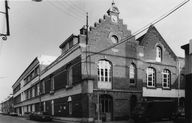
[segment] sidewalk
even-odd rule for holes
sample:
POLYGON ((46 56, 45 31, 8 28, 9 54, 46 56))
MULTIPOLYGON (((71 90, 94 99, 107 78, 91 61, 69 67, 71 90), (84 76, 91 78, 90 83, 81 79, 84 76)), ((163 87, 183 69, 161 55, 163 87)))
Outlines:
MULTIPOLYGON (((52 121, 55 121, 57 123, 81 123, 77 121, 72 121, 64 120, 55 119, 52 121)), ((131 120, 125 121, 114 121, 102 122, 103 123, 134 123, 134 121, 130 119, 131 120)))
POLYGON ((127 120, 129 121, 114 121, 102 122, 105 123, 133 123, 135 122, 131 119, 127 120))

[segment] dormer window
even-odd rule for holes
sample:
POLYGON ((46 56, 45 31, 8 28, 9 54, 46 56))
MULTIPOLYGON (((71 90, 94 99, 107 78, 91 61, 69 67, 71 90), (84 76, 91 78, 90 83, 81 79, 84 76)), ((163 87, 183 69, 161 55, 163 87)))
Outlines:
POLYGON ((78 40, 78 36, 76 36, 72 34, 69 38, 64 41, 59 47, 61 48, 63 54, 64 53, 65 53, 75 45, 79 43, 78 40))
POLYGON ((157 62, 161 62, 162 60, 162 48, 159 46, 157 46, 156 49, 156 60, 157 62))

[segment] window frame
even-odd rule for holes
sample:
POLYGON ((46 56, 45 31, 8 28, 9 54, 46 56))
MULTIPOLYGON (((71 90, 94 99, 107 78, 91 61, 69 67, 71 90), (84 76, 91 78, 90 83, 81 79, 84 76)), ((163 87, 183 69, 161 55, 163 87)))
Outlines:
POLYGON ((72 67, 74 66, 69 66, 67 70, 67 86, 70 87, 73 85, 73 71, 72 67))
POLYGON ((155 88, 156 84, 156 72, 155 68, 151 67, 148 67, 146 72, 147 74, 147 87, 151 88, 155 88), (151 78, 151 81, 149 81, 149 77, 151 78), (151 85, 148 84, 151 83, 151 85), (150 76, 148 75, 152 75, 150 76))
POLYGON ((130 84, 135 85, 136 83, 137 69, 135 64, 134 63, 130 63, 132 64, 129 66, 129 74, 130 84), (132 81, 133 79, 133 83, 132 81))
POLYGON ((162 88, 165 89, 170 89, 171 87, 170 88, 171 84, 171 74, 170 70, 166 69, 165 68, 162 72, 162 88), (167 86, 164 86, 165 83, 167 86), (164 81, 165 79, 166 81, 167 82, 164 81), (166 77, 165 78, 165 76, 166 76, 166 77))
POLYGON ((98 88, 103 89, 112 89, 112 71, 113 71, 112 67, 112 63, 109 61, 105 59, 102 59, 98 61, 97 68, 97 74, 98 88))
POLYGON ((163 53, 162 48, 162 47, 158 45, 157 47, 156 45, 156 61, 158 62, 162 62, 163 53))
POLYGON ((114 44, 120 43, 119 42, 119 40, 117 36, 116 35, 112 35, 110 38, 111 42, 114 44))
POLYGON ((97 66, 98 75, 97 73, 98 79, 98 81, 101 82, 111 82, 112 78, 111 80, 112 76, 111 74, 112 70, 111 71, 112 67, 112 66, 110 62, 106 60, 101 60, 98 62, 104 62, 100 64, 102 65, 99 64, 101 63, 98 63, 98 68, 97 66))

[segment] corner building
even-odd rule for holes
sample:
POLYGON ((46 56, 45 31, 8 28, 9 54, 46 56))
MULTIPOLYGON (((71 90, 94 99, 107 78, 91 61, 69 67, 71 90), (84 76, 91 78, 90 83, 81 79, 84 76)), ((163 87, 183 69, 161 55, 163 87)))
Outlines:
POLYGON ((151 26, 146 34, 137 39, 132 35, 130 30, 127 29, 127 25, 123 24, 123 20, 119 18, 119 11, 113 2, 111 7, 103 17, 102 19, 95 23, 93 27, 90 27, 88 33, 87 31, 84 27, 80 29, 80 35, 71 35, 59 46, 62 52, 60 56, 43 70, 41 71, 38 82, 40 86, 40 94, 36 98, 40 101, 35 104, 38 110, 45 111, 59 119, 70 120, 84 122, 92 122, 99 119, 104 121, 119 120, 125 120, 129 118, 132 111, 138 102, 142 101, 144 98, 153 99, 161 98, 161 94, 155 93, 160 91, 165 94, 162 98, 171 99, 177 99, 178 82, 177 81, 178 74, 177 67, 177 57, 163 39, 154 26, 151 26), (164 79, 162 77, 162 72, 166 73, 164 79), (152 92, 155 92, 154 95, 148 95, 152 92), (86 36, 87 32, 88 34, 88 39, 86 36))
POLYGON ((61 44, 60 46, 62 53, 55 61, 42 72, 41 77, 41 81, 45 81, 45 93, 40 97, 44 107, 44 111, 48 111, 50 114, 65 120, 70 120, 71 118, 84 122, 92 122, 97 119, 110 120, 129 119, 131 107, 137 100, 141 99, 142 93, 142 82, 138 81, 136 76, 138 72, 136 68, 137 64, 137 54, 136 56, 138 41, 137 43, 133 37, 125 43, 105 51, 99 52, 120 42, 124 39, 131 36, 131 31, 127 30, 127 26, 123 24, 123 20, 119 18, 119 11, 113 2, 111 8, 107 11, 107 15, 94 24, 94 27, 90 27, 88 34, 88 40, 86 46, 86 28, 81 28, 79 36, 72 35, 61 44), (130 72, 131 80, 129 74, 130 72))

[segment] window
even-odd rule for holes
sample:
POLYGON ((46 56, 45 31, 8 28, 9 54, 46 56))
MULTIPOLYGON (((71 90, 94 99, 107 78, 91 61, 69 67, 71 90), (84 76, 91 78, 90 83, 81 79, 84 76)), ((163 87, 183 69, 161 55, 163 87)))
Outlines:
POLYGON ((147 87, 155 87, 156 73, 154 68, 147 68, 147 87))
POLYGON ((55 90, 54 89, 54 77, 52 77, 51 80, 51 91, 55 90))
POLYGON ((162 60, 162 48, 159 46, 157 46, 156 49, 156 60, 157 62, 161 62, 162 60))
POLYGON ((112 43, 116 44, 117 42, 118 44, 118 37, 114 35, 112 35, 111 38, 112 43))
POLYGON ((170 88, 171 80, 171 75, 169 70, 165 69, 164 71, 163 69, 162 76, 162 87, 165 88, 170 88))
POLYGON ((32 74, 32 78, 36 77, 35 76, 35 72, 34 71, 30 74, 32 74))
POLYGON ((112 105, 113 107, 112 101, 112 97, 110 95, 104 94, 105 95, 100 95, 99 100, 100 105, 100 109, 101 113, 111 113, 112 111, 112 105))
POLYGON ((102 61, 99 61, 98 68, 98 81, 105 82, 111 82, 111 65, 108 61, 104 60, 100 60, 102 61))
POLYGON ((67 84, 70 88, 71 85, 72 87, 73 75, 72 67, 69 67, 68 70, 68 79, 67 84))
POLYGON ((37 87, 37 96, 40 95, 40 84, 38 82, 37 87))
POLYGON ((34 71, 36 73, 34 73, 36 77, 39 73, 39 67, 36 67, 34 71))
POLYGON ((73 42, 74 45, 78 43, 78 38, 76 37, 74 37, 73 42))
POLYGON ((68 100, 68 104, 69 108, 68 106, 70 116, 72 113, 72 100, 71 96, 69 96, 67 102, 68 100))
POLYGON ((44 94, 45 92, 45 81, 43 80, 40 85, 40 90, 41 94, 44 94))
POLYGON ((104 60, 100 60, 98 64, 97 73, 98 71, 98 88, 100 88, 111 89, 112 87, 111 83, 112 79, 111 80, 112 76, 111 78, 112 70, 111 65, 108 61, 104 60))
POLYGON ((135 84, 136 82, 136 66, 132 63, 129 68, 129 74, 130 82, 131 84, 135 84))
POLYGON ((32 97, 35 97, 35 87, 33 85, 32 90, 32 97))
POLYGON ((73 47, 73 40, 72 40, 70 41, 69 42, 69 49, 73 47))

